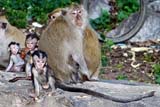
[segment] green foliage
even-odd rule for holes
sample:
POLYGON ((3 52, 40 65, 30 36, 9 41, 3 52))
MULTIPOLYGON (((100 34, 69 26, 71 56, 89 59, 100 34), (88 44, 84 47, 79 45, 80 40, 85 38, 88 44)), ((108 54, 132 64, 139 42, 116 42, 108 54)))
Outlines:
POLYGON ((95 19, 91 19, 90 22, 91 25, 94 29, 100 31, 98 30, 103 31, 109 28, 110 20, 110 16, 107 10, 102 10, 100 17, 95 19))
POLYGON ((155 82, 159 84, 160 84, 160 64, 158 63, 159 64, 155 64, 152 66, 154 75, 155 77, 155 82))
POLYGON ((152 62, 153 60, 153 54, 145 54, 144 56, 144 60, 147 62, 152 62))
POLYGON ((113 41, 108 39, 105 39, 103 45, 102 43, 101 51, 102 55, 101 56, 102 66, 106 66, 108 61, 106 54, 107 51, 111 51, 111 46, 114 45, 113 41))
POLYGON ((122 74, 120 74, 115 78, 118 80, 127 80, 127 76, 122 74))
POLYGON ((14 25, 20 28, 23 28, 27 26, 28 21, 36 21, 40 23, 45 23, 47 20, 47 13, 48 13, 55 9, 55 8, 64 7, 69 5, 73 2, 79 2, 79 0, 0 0, 0 8, 4 8, 3 7, 6 9, 8 18, 9 18, 9 22, 14 25))
POLYGON ((105 69, 100 69, 100 75, 103 74, 105 74, 106 70, 105 72, 105 69))
POLYGON ((124 67, 122 63, 120 63, 114 66, 118 69, 122 69, 124 67))
POLYGON ((118 9, 118 22, 120 22, 128 17, 130 14, 135 12, 138 11, 139 7, 139 0, 116 0, 118 9))
POLYGON ((115 27, 111 26, 114 24, 114 25, 118 25, 118 23, 119 23, 123 20, 127 18, 128 18, 128 17, 130 14, 135 12, 138 11, 139 7, 139 3, 138 1, 140 0, 116 0, 116 2, 118 10, 117 9, 118 13, 116 17, 117 18, 117 22, 113 22, 112 17, 108 11, 106 10, 102 10, 101 13, 100 17, 99 17, 95 19, 90 19, 90 23, 94 29, 103 34, 105 34, 103 33, 110 30, 115 27))

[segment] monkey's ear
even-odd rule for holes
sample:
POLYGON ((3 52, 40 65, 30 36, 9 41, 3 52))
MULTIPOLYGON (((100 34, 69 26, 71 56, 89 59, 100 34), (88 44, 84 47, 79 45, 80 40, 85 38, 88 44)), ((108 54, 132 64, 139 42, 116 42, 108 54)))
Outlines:
POLYGON ((48 16, 49 19, 55 19, 55 15, 54 17, 53 13, 49 13, 48 16))
POLYGON ((20 46, 19 42, 18 44, 17 42, 17 46, 20 46))
POLYGON ((65 10, 61 10, 62 14, 62 15, 66 15, 67 13, 67 11, 65 10))
POLYGON ((8 52, 10 52, 11 51, 10 47, 7 48, 8 52))

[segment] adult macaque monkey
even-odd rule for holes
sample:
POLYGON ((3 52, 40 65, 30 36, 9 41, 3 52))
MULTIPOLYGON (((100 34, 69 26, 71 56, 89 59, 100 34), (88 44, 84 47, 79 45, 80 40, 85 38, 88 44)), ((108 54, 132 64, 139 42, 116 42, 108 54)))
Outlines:
MULTIPOLYGON (((79 73, 83 76, 81 77, 86 77, 88 80, 90 77, 90 73, 88 70, 84 56, 83 49, 83 37, 84 37, 81 30, 77 24, 81 26, 82 30, 86 26, 81 23, 85 23, 85 20, 80 20, 82 21, 76 20, 71 16, 75 14, 73 10, 77 10, 79 8, 78 4, 76 7, 68 8, 64 8, 66 9, 62 10, 62 14, 53 21, 51 21, 41 36, 41 38, 39 42, 39 49, 43 50, 47 53, 49 58, 48 61, 48 62, 52 69, 54 69, 56 78, 60 79, 63 82, 68 83, 77 81, 72 78, 73 76, 73 72, 77 72, 76 71, 72 71, 73 69, 73 67, 72 66, 68 64, 70 58, 69 57, 71 56, 75 62, 79 65, 79 73)), ((77 16, 78 19, 81 19, 81 16, 77 16)))
POLYGON ((24 47, 25 37, 26 36, 22 33, 24 32, 22 32, 15 27, 14 27, 11 25, 9 23, 6 18, 4 14, 4 12, 0 11, 0 65, 6 67, 7 67, 7 65, 9 61, 8 58, 9 60, 9 54, 7 48, 8 44, 12 41, 14 41, 21 44, 19 45, 22 47, 24 47))
MULTIPOLYGON (((77 23, 78 24, 74 24, 79 28, 77 29, 81 29, 81 33, 82 33, 84 37, 83 40, 83 49, 85 60, 87 64, 87 66, 89 70, 90 78, 88 79, 92 80, 96 80, 98 79, 100 62, 100 58, 101 54, 100 47, 98 39, 98 35, 89 24, 86 11, 84 9, 82 6, 78 6, 81 8, 78 8, 72 11, 73 13, 69 15, 72 17, 72 20, 78 20, 75 22, 83 22, 81 23, 83 26, 82 26, 77 23), (77 19, 76 17, 77 15, 77 19), (83 21, 84 20, 86 21, 83 21), (83 27, 84 25, 84 28, 83 27)), ((48 15, 49 19, 49 22, 56 21, 57 18, 62 15, 62 12, 64 8, 58 8, 53 11, 48 15)), ((75 6, 74 5, 70 7, 71 9, 75 6)), ((74 35, 73 33, 72 35, 74 35)), ((68 10, 69 12, 69 9, 68 10)))

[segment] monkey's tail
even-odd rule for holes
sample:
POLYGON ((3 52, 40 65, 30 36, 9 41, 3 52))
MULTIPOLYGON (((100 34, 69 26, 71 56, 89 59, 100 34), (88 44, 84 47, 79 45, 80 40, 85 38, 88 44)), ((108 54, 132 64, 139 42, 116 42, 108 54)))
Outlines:
POLYGON ((71 87, 61 83, 56 83, 56 87, 62 89, 66 91, 73 92, 80 92, 85 93, 89 95, 93 95, 93 96, 101 98, 110 100, 115 102, 126 103, 135 101, 142 100, 144 98, 150 97, 154 96, 155 91, 152 91, 148 93, 142 95, 131 97, 133 98, 121 99, 123 98, 118 98, 111 96, 107 95, 94 91, 93 91, 89 89, 75 87, 71 87))
POLYGON ((15 82, 19 80, 31 80, 31 78, 29 77, 16 77, 14 78, 9 80, 9 82, 15 82))

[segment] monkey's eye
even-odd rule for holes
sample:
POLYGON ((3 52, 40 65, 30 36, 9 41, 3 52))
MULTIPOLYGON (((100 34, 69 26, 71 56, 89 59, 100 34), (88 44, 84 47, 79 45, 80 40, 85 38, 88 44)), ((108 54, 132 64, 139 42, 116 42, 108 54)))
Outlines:
POLYGON ((41 61, 37 60, 38 63, 41 61))
POLYGON ((55 19, 56 17, 55 16, 51 16, 51 19, 55 19))
POLYGON ((80 10, 78 13, 82 13, 80 10))

